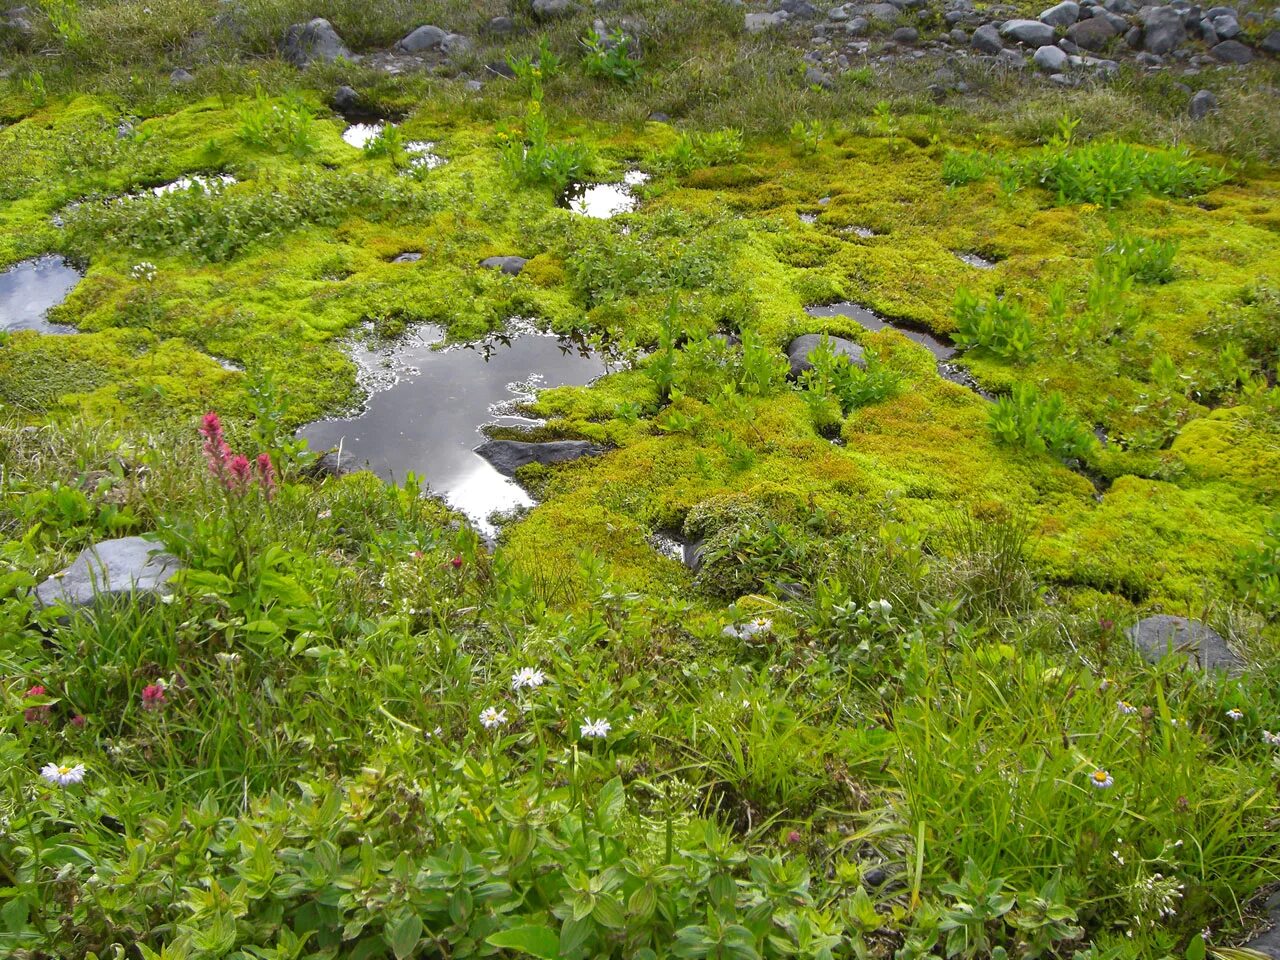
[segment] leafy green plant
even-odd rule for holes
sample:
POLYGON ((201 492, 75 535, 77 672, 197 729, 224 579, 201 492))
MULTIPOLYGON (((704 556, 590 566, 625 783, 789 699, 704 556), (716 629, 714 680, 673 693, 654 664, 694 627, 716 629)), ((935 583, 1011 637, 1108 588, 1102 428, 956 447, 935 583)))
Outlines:
POLYGON ((523 139, 504 136, 499 145, 501 165, 506 173, 520 182, 548 186, 561 191, 570 183, 582 179, 590 161, 590 151, 585 145, 575 141, 556 143, 549 140, 549 125, 539 99, 531 99, 527 105, 523 139))
POLYGON ((1245 597, 1268 617, 1273 619, 1280 618, 1280 514, 1273 516, 1256 544, 1241 552, 1239 559, 1238 588, 1245 597))
POLYGON ((1096 445, 1096 439, 1088 427, 1068 412, 1065 399, 1058 390, 1042 396, 1031 384, 1015 383, 1011 394, 997 399, 990 412, 989 420, 992 431, 1001 442, 1035 452, 1048 452, 1062 459, 1085 458, 1096 445))
POLYGON ((953 310, 957 327, 954 339, 958 345, 967 348, 981 347, 1005 359, 1018 362, 1027 360, 1033 352, 1036 342, 1035 332, 1028 313, 1019 303, 992 295, 985 303, 966 288, 961 288, 957 294, 953 310))
POLYGON ((817 398, 834 397, 844 415, 854 409, 888 399, 899 391, 902 376, 885 365, 874 351, 869 350, 864 353, 864 365, 853 364, 847 357, 835 352, 826 336, 808 357, 812 367, 801 375, 801 384, 805 390, 817 398))
POLYGON ((1176 241, 1145 238, 1135 234, 1119 231, 1099 258, 1108 268, 1141 284, 1163 284, 1171 282, 1175 277, 1174 261, 1178 248, 1176 241))
POLYGON ((287 153, 300 158, 313 153, 318 144, 312 107, 299 95, 290 95, 280 99, 268 97, 260 91, 254 99, 244 103, 239 110, 240 117, 239 138, 249 145, 279 153, 287 153))
POLYGON ((587 75, 626 85, 633 84, 640 76, 639 62, 631 56, 629 37, 619 29, 603 39, 592 31, 581 41, 585 49, 583 64, 587 75))
POLYGON ((802 157, 817 155, 824 136, 824 126, 817 121, 796 120, 790 129, 790 138, 793 152, 802 157))

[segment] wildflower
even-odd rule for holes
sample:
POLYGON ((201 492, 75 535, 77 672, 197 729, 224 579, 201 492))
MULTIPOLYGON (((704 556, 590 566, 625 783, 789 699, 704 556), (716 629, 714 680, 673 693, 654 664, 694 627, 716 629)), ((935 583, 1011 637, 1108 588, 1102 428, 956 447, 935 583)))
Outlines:
POLYGON ((479 719, 481 724, 487 729, 495 729, 507 722, 507 718, 506 711, 491 706, 484 709, 481 713, 479 719))
POLYGON ((1099 681, 1098 688, 1099 692, 1105 692, 1112 686, 1114 681, 1108 677, 1104 677, 1099 681))
MULTIPOLYGON (((51 709, 50 705, 41 704, 24 709, 24 720, 29 723, 49 723, 51 709)), ((41 685, 34 685, 25 692, 26 699, 32 699, 46 696, 47 692, 45 687, 41 685)))
POLYGON ((221 478, 225 471, 225 465, 231 454, 229 446, 225 440, 222 424, 218 415, 211 411, 203 417, 199 431, 204 438, 203 452, 211 472, 216 477, 221 478))
POLYGON ((70 725, 77 728, 84 728, 87 722, 85 717, 80 714, 76 714, 69 721, 70 725))
POLYGON ((158 710, 164 707, 167 701, 164 686, 160 683, 146 685, 141 692, 143 710, 158 710))
POLYGON ((1264 730, 1262 732, 1262 739, 1267 745, 1274 746, 1280 746, 1280 734, 1264 730))
POLYGON ((150 283, 156 280, 157 270, 154 264, 148 261, 143 261, 134 265, 130 271, 130 275, 133 280, 150 283))
POLYGON ((1241 720, 1244 716, 1243 712, 1235 708, 1227 710, 1226 715, 1233 722, 1241 720))
POLYGON ((454 570, 459 570, 463 567, 464 563, 463 557, 459 555, 455 555, 450 562, 450 564, 454 570))
POLYGON ((1110 632, 1114 627, 1114 620, 1102 616, 1098 621, 1100 629, 1104 632, 1110 632))
POLYGON ((61 787, 81 783, 87 770, 83 764, 69 765, 60 765, 50 762, 41 769, 40 773, 43 778, 50 783, 61 787))
POLYGON ((545 673, 539 669, 531 667, 524 667, 517 671, 511 678, 511 683, 513 690, 518 691, 524 688, 536 689, 546 682, 545 673))
POLYGON ((250 464, 247 458, 239 454, 234 454, 226 461, 225 466, 227 475, 224 482, 228 488, 234 492, 242 493, 247 489, 250 478, 250 464))
POLYGON ((318 519, 325 520, 331 518, 332 514, 332 511, 328 509, 321 511, 317 514, 318 519))
POLYGON ((1127 701, 1123 700, 1117 701, 1117 710, 1123 715, 1131 715, 1137 713, 1137 708, 1127 701))
POLYGON ((605 738, 611 730, 611 724, 606 718, 601 718, 593 721, 590 717, 585 717, 583 722, 580 727, 581 736, 584 738, 605 738))
POLYGON ((1114 784, 1114 780, 1107 770, 1097 769, 1090 776, 1090 782, 1094 789, 1103 790, 1111 788, 1114 784))
POLYGON ((261 488, 268 501, 273 497, 276 490, 275 472, 269 453, 263 452, 258 455, 255 462, 258 479, 261 488))
POLYGON ((792 845, 799 844, 803 838, 801 833, 797 830, 790 830, 786 837, 786 842, 792 845))

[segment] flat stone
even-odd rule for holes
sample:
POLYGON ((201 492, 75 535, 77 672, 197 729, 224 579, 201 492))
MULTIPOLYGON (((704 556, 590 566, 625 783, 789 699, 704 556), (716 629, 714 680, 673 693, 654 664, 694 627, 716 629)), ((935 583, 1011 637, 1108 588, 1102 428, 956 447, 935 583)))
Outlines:
POLYGON ((487 23, 486 30, 489 34, 497 36, 503 36, 511 34, 515 31, 515 24, 513 19, 508 16, 495 16, 487 23))
POLYGON ((1067 31, 1067 38, 1080 47, 1089 50, 1097 51, 1103 49, 1110 40, 1116 36, 1118 32, 1110 20, 1104 17, 1096 17, 1078 22, 1070 27, 1067 31))
POLYGON ((1069 60, 1068 54, 1057 46, 1046 45, 1037 49, 1032 58, 1033 63, 1042 71, 1046 73, 1059 73, 1067 68, 1069 60))
MULTIPOLYGON (((821 345, 824 338, 819 334, 805 334, 792 340, 785 351, 790 362, 790 376, 794 378, 813 367, 808 357, 821 345)), ((854 342, 830 335, 827 339, 833 352, 838 356, 843 356, 856 366, 865 367, 865 360, 863 348, 854 342)))
POLYGON ((1061 0, 1063 1, 1041 12, 1038 19, 1042 22, 1050 25, 1066 27, 1076 22, 1079 17, 1080 5, 1073 0, 1061 0))
POLYGON ((169 580, 182 566, 181 562, 155 542, 139 536, 133 536, 101 542, 84 550, 66 570, 46 580, 36 588, 35 598, 39 607, 52 607, 60 604, 75 608, 89 606, 99 599, 135 595, 161 595, 169 580))
POLYGON ((1054 43, 1055 34, 1054 27, 1036 20, 1017 19, 1007 21, 998 29, 1001 36, 1018 42, 1030 47, 1036 48, 1054 43))
POLYGON ((1222 62, 1240 65, 1249 64, 1253 59, 1253 53, 1251 49, 1237 40, 1226 40, 1217 44, 1210 51, 1214 58, 1222 62))
POLYGON ((333 62, 340 58, 351 59, 352 55, 328 20, 321 18, 316 18, 306 23, 294 24, 287 29, 282 47, 282 54, 287 61, 300 68, 304 68, 314 61, 333 62))
POLYGON ((447 32, 433 25, 422 25, 413 30, 396 44, 397 48, 405 52, 414 54, 439 50, 443 47, 447 32))
POLYGON ((586 440, 560 440, 544 442, 531 442, 508 440, 489 440, 476 449, 476 453, 488 461, 502 474, 512 476, 522 467, 532 464, 555 464, 603 454, 605 449, 586 440))
POLYGON ((479 265, 484 268, 499 270, 505 274, 513 276, 518 275, 523 269, 528 259, 517 256, 495 256, 483 259, 479 265))
POLYGON ((1126 634, 1147 661, 1155 663, 1171 652, 1184 654, 1203 670, 1237 670, 1244 664, 1228 646, 1221 636, 1201 622, 1182 617, 1162 614, 1146 617, 1127 630, 1126 634))

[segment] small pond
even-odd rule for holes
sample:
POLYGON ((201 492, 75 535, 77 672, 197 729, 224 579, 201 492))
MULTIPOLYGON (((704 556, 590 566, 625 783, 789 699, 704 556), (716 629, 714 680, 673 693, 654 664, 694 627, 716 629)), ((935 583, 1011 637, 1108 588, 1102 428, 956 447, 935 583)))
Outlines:
POLYGON ((996 262, 985 258, 978 254, 970 252, 960 252, 956 251, 955 256, 965 264, 977 269, 988 270, 993 269, 997 266, 996 262))
POLYGON ((544 387, 587 384, 606 372, 606 358, 570 341, 526 330, 507 337, 494 336, 477 343, 434 349, 443 339, 442 329, 428 325, 388 347, 357 346, 352 354, 361 371, 361 384, 371 393, 362 411, 350 418, 320 421, 300 431, 315 451, 340 447, 343 462, 368 468, 389 481, 402 482, 410 470, 422 478, 431 492, 468 516, 481 534, 495 533, 490 514, 534 503, 526 491, 473 451, 485 440, 482 426, 531 426, 537 424, 516 410, 544 387))
POLYGON ((622 181, 618 183, 590 184, 577 184, 570 186, 563 196, 562 205, 577 214, 598 219, 606 219, 635 210, 639 203, 639 198, 632 189, 648 181, 650 175, 638 170, 626 172, 622 181))
POLYGON ((69 333, 75 331, 71 327, 50 323, 46 318, 47 311, 62 302, 84 275, 60 256, 48 255, 18 263, 0 274, 0 331, 33 330, 44 333, 69 333))
MULTIPOLYGON (((342 135, 343 141, 354 148, 362 149, 381 135, 388 125, 386 120, 369 120, 353 123, 346 128, 342 135)), ((433 169, 443 164, 445 160, 434 152, 436 145, 433 141, 415 141, 404 142, 404 150, 409 155, 409 167, 433 169)))
POLYGON ((213 185, 229 186, 237 183, 236 178, 229 174, 218 174, 206 176, 198 175, 184 176, 172 182, 153 187, 149 190, 153 195, 160 196, 181 191, 187 191, 197 186, 203 192, 208 192, 213 185))

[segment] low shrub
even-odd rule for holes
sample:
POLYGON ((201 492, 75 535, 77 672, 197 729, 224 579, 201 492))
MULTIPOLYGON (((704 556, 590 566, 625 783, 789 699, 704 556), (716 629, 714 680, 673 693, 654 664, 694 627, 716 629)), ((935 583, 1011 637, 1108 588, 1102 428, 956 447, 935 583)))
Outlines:
POLYGON ((957 328, 954 337, 956 344, 965 348, 983 348, 1002 358, 1016 362, 1028 360, 1035 348, 1036 336, 1028 312, 1017 302, 993 295, 984 303, 967 288, 961 288, 957 294, 953 310, 957 328))
POLYGON ((1085 458, 1096 444, 1096 439, 1087 426, 1067 411, 1065 399, 1059 391, 1053 391, 1043 396, 1031 384, 1019 383, 1014 385, 1011 395, 999 397, 990 412, 989 421, 992 431, 1001 442, 1035 452, 1047 452, 1062 459, 1085 458))

